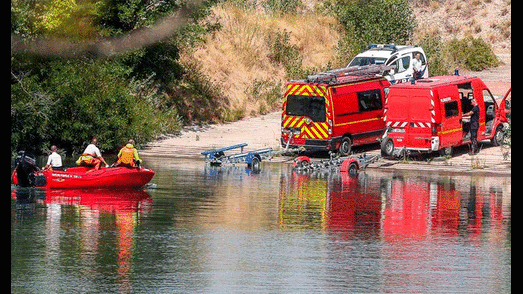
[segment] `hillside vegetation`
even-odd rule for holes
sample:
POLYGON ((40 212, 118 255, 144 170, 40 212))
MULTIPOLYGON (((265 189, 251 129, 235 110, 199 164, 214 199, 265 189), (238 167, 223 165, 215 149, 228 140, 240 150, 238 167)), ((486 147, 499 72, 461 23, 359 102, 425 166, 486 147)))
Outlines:
POLYGON ((284 84, 290 78, 298 78, 325 68, 329 64, 334 63, 337 55, 336 47, 342 33, 343 29, 334 16, 308 13, 298 14, 270 14, 254 9, 246 9, 230 3, 223 3, 212 7, 210 19, 220 24, 220 29, 207 36, 205 43, 193 49, 189 49, 181 54, 181 62, 194 62, 200 65, 200 69, 211 82, 216 85, 229 100, 229 110, 223 118, 227 120, 235 120, 248 115, 262 114, 273 110, 280 102, 284 84))
POLYGON ((419 44, 427 50, 432 75, 449 74, 456 68, 479 70, 499 65, 501 61, 495 55, 493 49, 500 53, 510 53, 511 21, 511 3, 505 0, 472 0, 448 1, 444 0, 382 1, 226 1, 213 6, 207 21, 221 24, 219 29, 206 36, 204 44, 181 52, 181 62, 194 62, 198 64, 207 78, 220 89, 229 102, 227 113, 221 118, 225 120, 235 120, 251 115, 261 114, 279 108, 284 83, 290 79, 304 78, 307 74, 344 66, 369 43, 419 44), (282 3, 290 3, 282 9, 282 3))
POLYGON ((479 70, 501 64, 491 49, 510 53, 511 23, 511 3, 506 0, 470 0, 464 1, 408 0, 212 0, 208 1, 148 0, 135 1, 119 0, 49 0, 35 1, 13 0, 11 4, 11 35, 27 43, 27 48, 37 48, 36 53, 11 52, 11 153, 24 149, 37 153, 47 150, 50 144, 56 144, 66 152, 79 153, 92 136, 97 136, 103 150, 113 150, 129 138, 134 138, 139 146, 167 134, 177 133, 183 125, 231 121, 274 111, 280 107, 286 80, 301 79, 316 72, 344 66, 370 43, 421 44, 427 52, 432 74, 447 74, 457 67, 479 70), (130 49, 102 54, 92 50, 45 53, 47 48, 55 50, 60 43, 52 44, 54 38, 68 39, 70 43, 64 50, 78 45, 93 49, 104 40, 114 38, 122 43, 148 28, 160 27, 168 16, 181 11, 181 18, 173 23, 175 33, 149 44, 142 42, 130 49), (49 41, 49 47, 31 43, 41 38, 49 41))

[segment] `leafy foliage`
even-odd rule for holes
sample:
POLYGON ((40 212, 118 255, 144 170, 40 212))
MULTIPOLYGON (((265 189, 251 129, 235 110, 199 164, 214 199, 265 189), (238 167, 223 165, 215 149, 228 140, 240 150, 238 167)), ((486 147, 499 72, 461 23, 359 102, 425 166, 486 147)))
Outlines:
POLYGON ((57 144, 74 152, 78 153, 85 143, 93 136, 98 137, 102 149, 110 150, 131 137, 145 141, 152 139, 163 132, 172 132, 179 128, 179 121, 174 109, 161 110, 151 103, 151 96, 143 92, 137 87, 132 89, 122 77, 130 70, 126 67, 107 60, 96 60, 84 59, 63 61, 58 59, 46 62, 33 74, 25 74, 25 76, 17 76, 11 86, 12 150, 29 147, 38 150, 49 144, 57 144), (162 121, 157 119, 162 116, 162 121))
MULTIPOLYGON (((98 59, 89 57, 69 58, 50 58, 22 55, 12 55, 11 62, 11 152, 22 149, 31 150, 36 153, 50 144, 56 144, 70 152, 79 153, 92 136, 97 136, 102 149, 111 150, 131 137, 143 144, 162 134, 175 132, 181 128, 181 120, 173 97, 164 94, 180 81, 186 69, 179 64, 179 49, 176 38, 170 37, 145 48, 138 48, 111 58, 98 59)), ((96 37, 116 37, 154 24, 162 17, 172 14, 179 6, 180 1, 124 0, 95 1, 91 0, 68 0, 18 1, 11 1, 11 33, 29 39, 37 37, 62 37, 81 41, 96 37)), ((201 17, 205 16, 205 9, 195 9, 194 14, 201 17)))
POLYGON ((440 35, 434 34, 428 34, 420 40, 420 45, 426 52, 430 66, 430 71, 431 75, 442 75, 451 74, 457 68, 466 68, 475 71, 479 71, 491 67, 499 66, 499 62, 490 45, 480 38, 475 38, 453 39, 447 42, 443 42, 440 35))
POLYGON ((345 27, 349 31, 353 32, 353 39, 350 43, 356 45, 358 53, 371 43, 389 43, 404 44, 411 40, 415 26, 415 18, 407 0, 339 0, 334 7, 340 21, 345 27))

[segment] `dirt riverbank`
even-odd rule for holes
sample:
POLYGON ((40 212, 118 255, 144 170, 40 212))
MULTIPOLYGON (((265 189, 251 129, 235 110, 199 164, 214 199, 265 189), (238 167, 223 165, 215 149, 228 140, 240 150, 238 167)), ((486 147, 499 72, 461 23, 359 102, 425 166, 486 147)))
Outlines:
MULTIPOLYGON (((200 153, 205 150, 232 145, 244 142, 250 144, 243 150, 245 151, 271 147, 275 150, 280 150, 280 127, 281 111, 276 111, 263 116, 246 118, 237 122, 221 124, 200 126, 187 126, 183 128, 181 134, 150 143, 140 152, 140 156, 202 158, 200 153)), ((368 167, 370 168, 397 169, 406 169, 430 171, 467 172, 485 172, 506 175, 511 175, 511 161, 510 150, 492 146, 489 141, 482 141, 480 154, 472 156, 468 155, 468 147, 459 148, 453 157, 445 159, 436 157, 398 161, 382 159, 368 167)), ((476 73, 462 73, 462 75, 469 75, 481 77, 493 94, 502 97, 510 87, 510 64, 501 66, 495 69, 476 73)), ((379 153, 379 145, 372 145, 365 148, 355 148, 355 155, 366 151, 369 155, 379 153)), ((271 162, 291 162, 293 157, 274 157, 271 162)))

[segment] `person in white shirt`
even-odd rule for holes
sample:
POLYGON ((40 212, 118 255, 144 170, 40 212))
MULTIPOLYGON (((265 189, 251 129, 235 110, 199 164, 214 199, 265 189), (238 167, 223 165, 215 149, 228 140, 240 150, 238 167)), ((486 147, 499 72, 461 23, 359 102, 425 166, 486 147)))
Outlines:
POLYGON ((413 61, 412 61, 414 73, 414 77, 416 80, 422 78, 422 63, 420 59, 420 53, 418 52, 416 53, 415 53, 413 61))
POLYGON ((45 169, 49 169, 50 168, 54 170, 64 170, 64 168, 62 164, 62 160, 60 155, 57 152, 57 146, 53 145, 52 145, 50 149, 51 149, 52 153, 49 155, 47 163, 45 167, 45 169))
POLYGON ((82 154, 76 162, 77 165, 82 165, 92 167, 94 167, 93 171, 94 170, 98 170, 100 167, 101 163, 104 163, 107 168, 109 166, 108 165, 101 155, 100 151, 96 146, 97 142, 97 138, 92 138, 91 143, 86 148, 82 154))

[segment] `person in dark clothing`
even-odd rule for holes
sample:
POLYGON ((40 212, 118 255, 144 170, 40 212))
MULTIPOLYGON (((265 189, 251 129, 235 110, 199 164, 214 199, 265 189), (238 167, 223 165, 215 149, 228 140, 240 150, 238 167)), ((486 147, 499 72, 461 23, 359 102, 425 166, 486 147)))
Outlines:
POLYGON ((470 128, 471 150, 470 154, 475 154, 479 152, 478 148, 477 139, 477 134, 479 127, 479 108, 477 103, 475 99, 471 99, 471 103, 473 107, 469 112, 463 114, 463 117, 467 117, 470 116, 470 128))

